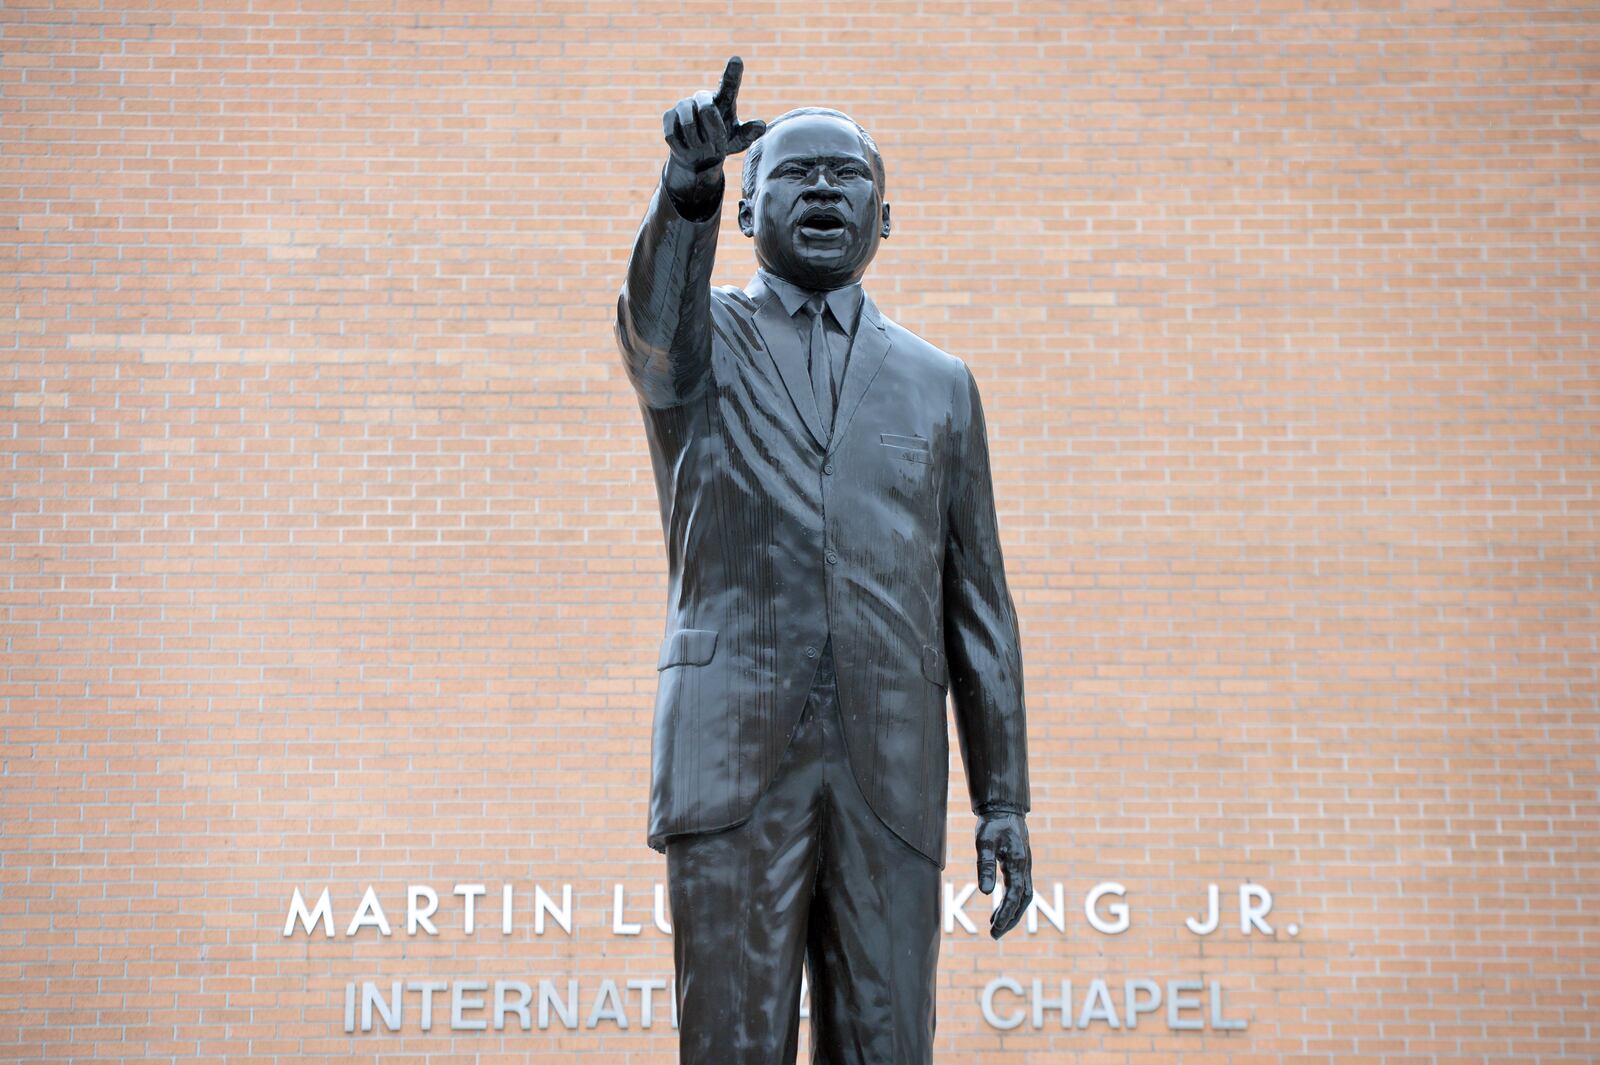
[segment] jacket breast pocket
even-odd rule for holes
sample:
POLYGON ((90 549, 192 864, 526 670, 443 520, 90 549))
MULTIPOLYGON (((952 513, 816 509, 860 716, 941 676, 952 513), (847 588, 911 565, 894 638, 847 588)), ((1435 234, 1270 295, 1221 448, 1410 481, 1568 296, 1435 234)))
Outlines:
POLYGON ((930 445, 927 438, 915 435, 884 433, 880 433, 880 444, 893 450, 901 460, 926 464, 932 464, 930 445))
POLYGON ((656 669, 660 671, 676 665, 703 665, 709 663, 714 656, 719 630, 695 629, 679 629, 668 635, 661 643, 656 669))

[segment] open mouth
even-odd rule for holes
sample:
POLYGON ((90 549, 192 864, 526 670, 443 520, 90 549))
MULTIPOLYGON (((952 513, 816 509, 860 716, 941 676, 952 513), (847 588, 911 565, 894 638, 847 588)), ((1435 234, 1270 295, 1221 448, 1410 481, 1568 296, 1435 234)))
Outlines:
POLYGON ((801 233, 808 237, 816 239, 824 239, 843 235, 847 229, 846 221, 840 212, 824 208, 814 208, 803 213, 798 222, 798 227, 801 233))

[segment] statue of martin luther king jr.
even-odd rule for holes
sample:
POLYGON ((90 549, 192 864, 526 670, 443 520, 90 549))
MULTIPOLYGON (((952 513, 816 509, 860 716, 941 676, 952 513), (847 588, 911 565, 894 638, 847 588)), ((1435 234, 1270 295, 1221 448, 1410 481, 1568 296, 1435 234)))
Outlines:
POLYGON ((647 843, 667 856, 681 1061, 698 1065, 793 1062, 797 1054, 802 965, 809 975, 813 1062, 894 1065, 932 1061, 948 787, 947 695, 952 705, 974 813, 979 887, 992 893, 999 862, 1006 890, 990 924, 996 939, 1014 927, 1032 899, 1023 678, 1016 615, 1003 572, 981 397, 968 366, 885 317, 860 283, 890 225, 883 163, 873 139, 846 114, 823 108, 794 109, 769 123, 737 120, 742 61, 732 58, 716 92, 695 92, 662 116, 668 157, 634 244, 617 307, 616 337, 647 433, 669 564, 667 624, 658 659, 647 843), (759 271, 745 288, 710 286, 724 194, 724 159, 745 151, 737 225, 753 242, 759 271))

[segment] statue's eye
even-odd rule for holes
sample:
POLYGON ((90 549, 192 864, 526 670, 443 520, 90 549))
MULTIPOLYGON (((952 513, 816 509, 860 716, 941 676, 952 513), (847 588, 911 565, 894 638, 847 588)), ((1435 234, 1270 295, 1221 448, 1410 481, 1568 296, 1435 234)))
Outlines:
POLYGON ((841 176, 849 178, 858 178, 864 176, 864 172, 859 167, 851 166, 844 166, 838 171, 841 176))

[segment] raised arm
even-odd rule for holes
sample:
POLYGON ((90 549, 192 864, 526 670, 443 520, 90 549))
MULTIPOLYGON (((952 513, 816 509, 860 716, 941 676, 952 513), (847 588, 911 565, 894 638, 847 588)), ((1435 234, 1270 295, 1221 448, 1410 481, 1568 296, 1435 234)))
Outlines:
POLYGON ((996 860, 1004 867, 1006 899, 991 919, 991 934, 997 939, 1017 923, 1032 897, 1030 848, 1024 816, 1031 806, 1019 626, 1006 581, 996 518, 985 422, 978 389, 970 371, 963 367, 955 401, 957 468, 952 479, 943 585, 946 645, 956 723, 973 811, 979 816, 976 840, 980 889, 987 895, 994 887, 996 860))
POLYGON ((735 104, 742 75, 742 60, 730 58, 716 94, 703 90, 680 101, 663 115, 663 134, 670 153, 634 244, 623 288, 619 296, 615 332, 629 378, 645 404, 654 407, 672 406, 694 397, 708 377, 711 338, 710 284, 724 188, 723 163, 727 156, 742 151, 766 130, 760 120, 739 123, 735 104))

